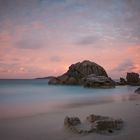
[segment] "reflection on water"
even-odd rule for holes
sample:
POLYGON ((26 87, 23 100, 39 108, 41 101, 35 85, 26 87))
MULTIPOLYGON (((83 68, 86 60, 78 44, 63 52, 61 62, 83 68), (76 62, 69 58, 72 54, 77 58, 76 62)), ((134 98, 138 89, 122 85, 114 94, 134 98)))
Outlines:
MULTIPOLYGON (((121 101, 135 100, 140 100, 140 96, 137 94, 133 92, 132 94, 124 94, 123 96, 123 93, 119 95, 113 95, 112 97, 113 101, 118 101, 116 102, 121 101)), ((133 88, 134 88, 134 87, 133 86, 133 88)))
POLYGON ((72 107, 76 106, 103 103, 111 101, 116 101, 114 102, 129 100, 134 99, 134 90, 138 87, 126 86, 119 86, 115 88, 111 89, 98 89, 84 88, 80 86, 57 86, 49 85, 47 84, 48 80, 0 80, 0 118, 5 118, 23 116, 36 114, 40 113, 44 113, 50 111, 61 109, 65 107, 72 107))

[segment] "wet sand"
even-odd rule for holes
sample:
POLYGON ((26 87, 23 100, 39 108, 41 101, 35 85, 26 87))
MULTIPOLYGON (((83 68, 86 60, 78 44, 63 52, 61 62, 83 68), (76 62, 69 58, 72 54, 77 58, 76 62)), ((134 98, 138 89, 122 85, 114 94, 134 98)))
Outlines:
POLYGON ((140 118, 140 100, 136 100, 132 98, 131 100, 125 101, 107 102, 109 103, 83 105, 73 106, 60 110, 52 112, 45 113, 29 116, 16 118, 2 119, 0 121, 0 140, 94 140, 130 140, 134 139, 135 140, 139 140, 140 136, 140 124, 139 126, 140 118), (65 116, 76 116, 80 117, 81 120, 84 120, 89 114, 94 114, 108 116, 115 118, 122 118, 124 122, 124 126, 122 130, 118 133, 117 134, 105 135, 98 134, 96 133, 84 135, 74 134, 70 132, 69 132, 63 127, 63 123, 65 116))

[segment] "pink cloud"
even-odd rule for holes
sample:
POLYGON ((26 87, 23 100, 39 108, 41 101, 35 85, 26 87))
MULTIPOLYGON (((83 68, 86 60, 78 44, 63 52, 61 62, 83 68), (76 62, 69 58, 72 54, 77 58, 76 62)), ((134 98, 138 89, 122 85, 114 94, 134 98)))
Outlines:
POLYGON ((40 22, 34 22, 28 25, 18 25, 14 27, 14 32, 11 31, 12 27, 8 23, 8 28, 0 34, 0 56, 3 62, 8 65, 12 64, 16 62, 18 63, 18 65, 9 67, 7 68, 3 66, 0 70, 0 77, 7 78, 13 77, 18 78, 16 77, 23 78, 29 78, 41 76, 54 75, 59 75, 64 73, 72 63, 75 63, 79 61, 87 60, 87 59, 95 62, 99 64, 105 68, 111 77, 119 77, 125 74, 126 70, 125 70, 120 73, 120 70, 113 70, 121 65, 124 60, 128 60, 128 59, 132 61, 133 68, 131 70, 136 72, 140 72, 140 66, 139 62, 140 58, 139 52, 140 52, 140 45, 134 46, 128 46, 124 44, 116 42, 110 46, 110 42, 106 43, 101 41, 94 44, 93 42, 93 46, 82 46, 75 44, 67 43, 67 38, 59 38, 61 35, 49 34, 53 36, 48 36, 47 32, 51 32, 46 25, 40 22), (17 47, 18 42, 25 41, 26 46, 31 47, 28 49, 17 47), (37 49, 33 49, 33 48, 35 43, 37 49), (29 40, 29 45, 27 41, 27 37, 29 40), (37 41, 36 37, 40 37, 37 41), (47 37, 50 37, 48 42, 47 37), (34 41, 34 43, 30 42, 34 41), (42 46, 44 47, 37 47, 42 46))
POLYGON ((39 21, 34 21, 36 22, 28 23, 30 24, 19 25, 15 27, 16 33, 20 33, 27 32, 36 31, 34 30, 38 31, 36 30, 42 30, 47 29, 46 23, 45 25, 44 23, 39 21))
POLYGON ((0 33, 0 43, 5 43, 12 42, 13 38, 8 32, 4 31, 0 33))

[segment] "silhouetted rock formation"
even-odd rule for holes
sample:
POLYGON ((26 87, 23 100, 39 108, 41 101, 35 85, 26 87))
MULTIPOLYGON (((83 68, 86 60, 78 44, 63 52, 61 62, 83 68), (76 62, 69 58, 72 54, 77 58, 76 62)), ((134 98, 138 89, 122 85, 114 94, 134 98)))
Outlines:
POLYGON ((140 83, 139 74, 137 73, 131 72, 133 73, 127 73, 126 80, 127 78, 127 83, 130 85, 140 85, 140 83))
POLYGON ((83 85, 87 87, 114 87, 115 84, 113 82, 108 76, 104 68, 97 64, 93 62, 86 60, 85 61, 76 63, 77 64, 72 64, 69 68, 69 70, 64 74, 60 76, 50 79, 49 84, 56 84, 73 85, 83 85))
POLYGON ((119 85, 127 85, 127 82, 124 78, 120 77, 120 80, 119 85))

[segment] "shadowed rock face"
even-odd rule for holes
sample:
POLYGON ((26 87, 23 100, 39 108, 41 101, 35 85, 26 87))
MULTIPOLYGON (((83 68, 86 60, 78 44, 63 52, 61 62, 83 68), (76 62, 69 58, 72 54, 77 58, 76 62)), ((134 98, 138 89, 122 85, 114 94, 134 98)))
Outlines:
POLYGON ((84 87, 90 87, 99 88, 97 87, 104 88, 111 88, 115 87, 115 83, 111 78, 103 76, 97 76, 93 74, 89 75, 87 77, 83 78, 82 79, 82 83, 83 81, 82 85, 83 83, 84 87))
POLYGON ((110 87, 114 86, 111 79, 108 76, 104 68, 97 64, 93 62, 86 60, 85 61, 76 63, 77 64, 73 64, 70 66, 68 71, 62 75, 51 79, 49 82, 49 84, 56 84, 73 85, 82 85, 86 86, 87 85, 87 82, 93 84, 88 84, 89 86, 86 87, 101 87, 107 86, 105 87, 110 87))

